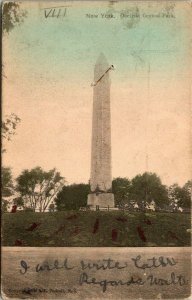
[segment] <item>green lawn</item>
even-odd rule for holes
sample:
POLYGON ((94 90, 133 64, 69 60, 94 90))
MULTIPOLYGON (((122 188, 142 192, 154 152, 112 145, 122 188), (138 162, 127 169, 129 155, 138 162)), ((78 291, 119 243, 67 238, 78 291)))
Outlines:
POLYGON ((82 246, 89 247, 121 247, 125 246, 129 247, 154 246, 190 246, 190 233, 186 231, 191 227, 190 214, 153 212, 146 213, 136 212, 125 212, 121 211, 109 212, 99 211, 101 212, 91 211, 87 212, 63 211, 64 212, 44 213, 25 212, 9 213, 3 213, 3 233, 2 246, 38 246, 43 247, 47 246, 54 247, 82 246))

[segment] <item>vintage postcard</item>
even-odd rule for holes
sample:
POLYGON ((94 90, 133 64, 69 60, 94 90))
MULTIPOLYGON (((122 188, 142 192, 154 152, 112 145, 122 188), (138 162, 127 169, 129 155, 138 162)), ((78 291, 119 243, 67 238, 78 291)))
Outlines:
POLYGON ((3 1, 2 6, 2 193, 1 201, 2 217, 1 295, 4 299, 191 299, 191 216, 192 166, 191 80, 192 76, 191 61, 192 4, 191 0, 181 1, 40 1, 3 1))

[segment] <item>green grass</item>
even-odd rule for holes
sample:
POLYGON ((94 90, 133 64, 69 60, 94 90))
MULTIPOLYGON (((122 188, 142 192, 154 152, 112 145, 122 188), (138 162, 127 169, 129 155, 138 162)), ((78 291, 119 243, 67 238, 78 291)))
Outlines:
POLYGON ((44 213, 25 212, 11 213, 7 213, 3 214, 3 233, 2 246, 13 246, 68 247, 68 246, 79 247, 140 247, 146 246, 151 247, 156 246, 160 247, 167 246, 190 246, 190 233, 186 231, 191 227, 190 214, 153 212, 146 213, 136 212, 125 212, 121 211, 109 212, 100 211, 100 212, 91 211, 87 212, 63 211, 64 212, 44 213), (39 223, 41 224, 32 231, 27 230, 34 223, 39 223), (139 236, 138 227, 142 230, 146 239, 145 241, 139 236), (98 219, 99 224, 96 232, 93 234, 96 219, 98 219), (116 230, 116 240, 112 235, 112 230, 116 230), (72 215, 77 217, 69 219, 72 215))

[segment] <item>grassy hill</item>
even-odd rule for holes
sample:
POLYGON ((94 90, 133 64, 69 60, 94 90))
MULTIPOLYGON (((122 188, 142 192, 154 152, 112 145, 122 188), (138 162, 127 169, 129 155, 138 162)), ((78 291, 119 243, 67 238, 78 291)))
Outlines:
POLYGON ((92 211, 87 212, 61 211, 60 212, 46 213, 23 212, 11 213, 4 213, 2 221, 3 223, 3 232, 2 246, 35 246, 66 247, 70 246, 99 247, 119 247, 123 246, 132 247, 149 246, 147 247, 160 246, 190 246, 190 233, 187 231, 191 226, 190 214, 153 212, 146 213, 136 212, 126 212, 120 211, 106 212, 102 211, 98 212, 92 211))

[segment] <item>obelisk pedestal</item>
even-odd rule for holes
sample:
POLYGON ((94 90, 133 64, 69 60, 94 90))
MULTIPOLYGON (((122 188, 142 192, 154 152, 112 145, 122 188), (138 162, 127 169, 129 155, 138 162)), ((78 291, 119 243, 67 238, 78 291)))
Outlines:
POLYGON ((100 54, 95 66, 94 73, 93 103, 92 135, 92 142, 91 165, 91 172, 90 185, 91 191, 88 197, 87 204, 93 209, 100 207, 101 208, 107 208, 114 207, 114 196, 112 192, 112 185, 111 162, 111 126, 110 103, 110 85, 109 72, 111 68, 108 63, 104 55, 100 54))

